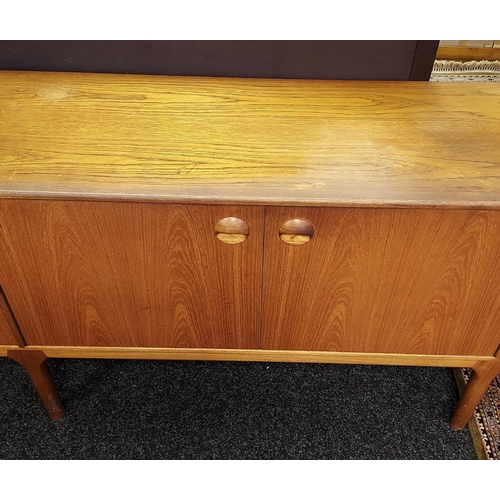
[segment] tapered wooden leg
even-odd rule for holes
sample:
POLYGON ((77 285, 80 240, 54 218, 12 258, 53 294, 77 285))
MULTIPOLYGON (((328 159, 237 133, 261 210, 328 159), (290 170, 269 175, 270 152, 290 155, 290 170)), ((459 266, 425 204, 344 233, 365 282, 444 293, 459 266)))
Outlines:
POLYGON ((64 415, 65 411, 54 383, 47 362, 47 358, 42 351, 20 349, 18 350, 7 350, 7 356, 20 364, 26 369, 43 403, 50 415, 54 419, 59 419, 64 415))
POLYGON ((472 416, 475 409, 479 403, 487 389, 493 379, 500 374, 500 358, 497 354, 497 360, 489 362, 480 362, 472 368, 473 372, 465 388, 454 413, 450 421, 451 426, 458 430, 462 430, 466 425, 468 421, 472 416))

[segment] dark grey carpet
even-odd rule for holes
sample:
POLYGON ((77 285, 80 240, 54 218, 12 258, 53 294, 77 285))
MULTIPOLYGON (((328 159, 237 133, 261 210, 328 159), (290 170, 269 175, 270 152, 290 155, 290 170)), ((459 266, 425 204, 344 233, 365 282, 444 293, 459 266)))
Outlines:
POLYGON ((100 360, 50 360, 50 366, 68 413, 61 421, 52 421, 46 414, 24 369, 9 359, 0 358, 0 459, 476 459, 469 431, 452 431, 448 421, 458 397, 452 373, 449 369, 337 365, 100 360))

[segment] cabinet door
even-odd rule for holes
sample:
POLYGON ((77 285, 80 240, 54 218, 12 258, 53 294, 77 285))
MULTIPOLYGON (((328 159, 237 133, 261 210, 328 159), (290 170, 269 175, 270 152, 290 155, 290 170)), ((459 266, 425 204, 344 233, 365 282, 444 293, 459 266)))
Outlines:
MULTIPOLYGON (((500 212, 479 210, 316 208, 290 208, 269 208, 266 215, 263 308, 263 348, 326 351, 455 355, 493 355, 500 342, 500 212), (278 230, 285 221, 299 217, 313 224, 314 234, 308 243, 296 246, 282 242, 278 230)), ((293 241, 293 234, 289 241, 298 243, 308 239, 306 235, 293 241)), ((307 228, 296 224, 297 232, 307 232, 307 228)))
POLYGON ((261 275, 262 269, 263 207, 214 206, 113 202, 0 200, 0 281, 26 340, 31 345, 204 348, 259 348, 261 275), (248 224, 249 234, 245 241, 235 244, 225 244, 217 238, 214 229, 219 219, 238 216, 248 224))

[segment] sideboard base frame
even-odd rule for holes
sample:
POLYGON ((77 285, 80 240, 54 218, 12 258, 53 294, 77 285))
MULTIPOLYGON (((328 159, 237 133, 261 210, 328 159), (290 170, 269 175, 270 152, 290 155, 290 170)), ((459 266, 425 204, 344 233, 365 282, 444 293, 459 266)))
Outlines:
POLYGON ((116 359, 216 361, 269 362, 352 364, 461 368, 465 367, 473 369, 473 374, 462 395, 449 424, 456 430, 461 430, 466 426, 482 396, 493 378, 500 374, 500 356, 454 356, 334 352, 254 350, 210 349, 139 348, 79 347, 57 346, 33 346, 22 348, 4 346, 0 351, 0 355, 6 355, 24 366, 31 378, 52 418, 61 418, 64 414, 64 410, 46 363, 47 358, 116 359))

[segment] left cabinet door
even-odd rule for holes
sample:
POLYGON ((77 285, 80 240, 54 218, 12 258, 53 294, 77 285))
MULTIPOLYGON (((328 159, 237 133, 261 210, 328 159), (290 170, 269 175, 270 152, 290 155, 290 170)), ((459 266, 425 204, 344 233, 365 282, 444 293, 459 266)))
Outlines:
POLYGON ((28 345, 199 348, 259 348, 259 337, 264 211, 263 207, 163 204, 105 201, 63 201, 2 199, 0 203, 0 282, 28 345), (224 242, 217 237, 216 228, 218 221, 230 217, 242 219, 249 228, 241 238, 231 236, 224 242))

